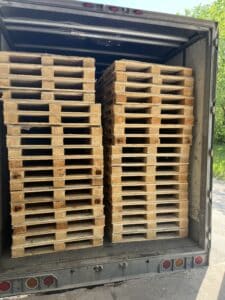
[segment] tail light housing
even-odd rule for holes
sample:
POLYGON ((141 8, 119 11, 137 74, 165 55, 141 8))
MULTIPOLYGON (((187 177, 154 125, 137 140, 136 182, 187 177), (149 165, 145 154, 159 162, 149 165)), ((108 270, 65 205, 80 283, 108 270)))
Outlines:
POLYGON ((133 13, 136 15, 143 15, 143 11, 141 10, 135 9, 134 11, 133 9, 133 13))
POLYGON ((50 275, 48 276, 46 276, 43 280, 43 284, 48 287, 49 287, 53 286, 56 282, 56 278, 54 276, 50 275))
POLYGON ((0 294, 2 292, 6 292, 10 290, 11 288, 11 283, 8 281, 3 281, 1 282, 0 283, 0 294))
POLYGON ((174 264, 176 268, 184 267, 184 259, 183 258, 179 258, 175 260, 174 263, 174 264))
POLYGON ((33 277, 29 277, 31 278, 26 279, 25 284, 25 286, 29 289, 36 289, 38 286, 38 279, 33 277))
POLYGON ((196 265, 201 265, 203 262, 203 257, 201 256, 196 256, 194 259, 195 266, 196 265))
POLYGON ((83 3, 83 6, 86 8, 93 8, 94 6, 94 4, 88 2, 84 2, 86 3, 83 3))
POLYGON ((172 261, 168 259, 164 260, 161 262, 161 267, 162 271, 166 271, 171 270, 172 266, 172 261))
POLYGON ((119 8, 115 6, 109 6, 109 10, 113 12, 118 12, 119 10, 119 8))

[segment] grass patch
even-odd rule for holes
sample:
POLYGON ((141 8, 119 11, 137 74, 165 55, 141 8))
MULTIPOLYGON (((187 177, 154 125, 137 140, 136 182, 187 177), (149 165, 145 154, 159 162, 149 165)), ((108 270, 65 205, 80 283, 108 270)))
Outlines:
POLYGON ((222 179, 225 179, 225 144, 220 144, 218 145, 214 145, 214 149, 213 151, 214 155, 213 168, 213 173, 214 177, 222 179))

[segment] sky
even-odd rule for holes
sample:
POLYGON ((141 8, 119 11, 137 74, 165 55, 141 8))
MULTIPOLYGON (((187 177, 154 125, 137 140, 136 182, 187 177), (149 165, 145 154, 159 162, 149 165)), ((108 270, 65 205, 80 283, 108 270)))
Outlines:
POLYGON ((182 14, 186 8, 192 8, 200 4, 209 4, 213 2, 213 0, 122 0, 88 0, 85 2, 90 2, 104 4, 108 4, 112 5, 132 8, 136 8, 146 10, 162 12, 169 13, 174 13, 174 14, 178 13, 182 14))

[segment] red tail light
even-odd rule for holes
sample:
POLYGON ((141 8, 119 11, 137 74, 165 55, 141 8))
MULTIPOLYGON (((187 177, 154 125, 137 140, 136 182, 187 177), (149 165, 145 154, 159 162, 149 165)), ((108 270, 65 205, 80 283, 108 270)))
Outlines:
POLYGON ((196 256, 194 260, 195 264, 199 265, 203 263, 203 258, 200 256, 196 256))
POLYGON ((138 15, 142 15, 143 13, 143 11, 141 10, 135 9, 137 10, 133 10, 134 14, 138 15))
POLYGON ((109 6, 109 10, 111 10, 113 12, 118 12, 119 10, 119 8, 114 6, 109 6))
POLYGON ((47 285, 45 286, 49 287, 54 284, 56 280, 55 277, 50 275, 50 276, 45 277, 43 281, 44 285, 47 285))
POLYGON ((83 6, 86 8, 93 8, 94 6, 94 4, 90 3, 83 3, 83 6))
POLYGON ((171 266, 171 261, 169 260, 164 260, 162 264, 162 267, 165 269, 169 269, 171 266))
POLYGON ((11 283, 8 281, 2 281, 4 282, 0 282, 0 292, 4 292, 8 291, 11 287, 11 283))

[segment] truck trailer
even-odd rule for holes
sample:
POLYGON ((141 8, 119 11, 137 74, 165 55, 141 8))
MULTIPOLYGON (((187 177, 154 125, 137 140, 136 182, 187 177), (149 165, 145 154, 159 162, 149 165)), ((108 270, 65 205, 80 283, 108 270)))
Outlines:
MULTIPOLYGON (((0 210, 1 214, 0 223, 1 248, 0 265, 0 296, 4 296, 61 290, 91 286, 122 281, 132 278, 138 278, 150 273, 170 272, 180 270, 203 267, 208 265, 211 245, 212 183, 212 156, 213 126, 215 110, 215 87, 217 64, 218 38, 217 23, 181 16, 158 13, 135 9, 70 0, 63 1, 55 0, 0 0, 1 44, 1 51, 45 53, 94 57, 96 61, 96 75, 98 79, 104 70, 116 60, 123 59, 187 67, 192 68, 194 73, 194 115, 193 138, 189 166, 189 189, 188 193, 189 201, 189 233, 187 238, 161 239, 141 242, 119 243, 113 244, 106 240, 103 246, 76 250, 16 258, 11 258, 10 249, 10 227, 9 200, 7 189, 3 184, 1 187, 0 210)), ((1 177, 7 180, 7 156, 1 155, 1 177)), ((2 130, 1 143, 4 149, 4 130, 2 130)))

